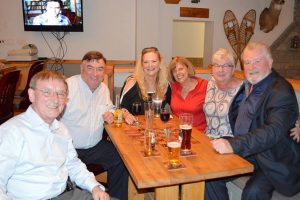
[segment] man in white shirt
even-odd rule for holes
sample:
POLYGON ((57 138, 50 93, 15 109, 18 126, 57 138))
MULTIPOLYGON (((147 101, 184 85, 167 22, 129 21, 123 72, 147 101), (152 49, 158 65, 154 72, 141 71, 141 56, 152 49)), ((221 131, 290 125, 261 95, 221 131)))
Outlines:
POLYGON ((111 101, 108 87, 101 81, 103 81, 106 64, 106 60, 100 52, 96 51, 90 51, 83 56, 81 67, 81 74, 73 76, 67 79, 69 90, 68 102, 65 111, 60 120, 67 128, 72 136, 79 158, 86 164, 97 164, 102 166, 102 168, 108 172, 108 193, 113 197, 123 200, 127 200, 128 196, 128 172, 113 144, 109 141, 103 138, 104 122, 111 123, 113 122, 113 105, 111 101))
POLYGON ((72 139, 65 126, 56 119, 64 109, 67 100, 68 88, 63 76, 57 72, 45 70, 37 74, 31 79, 29 92, 29 98, 32 104, 25 112, 11 119, 0 126, 0 199, 12 199, 17 200, 22 199, 46 199, 67 200, 71 199, 76 200, 90 199, 99 200, 104 200, 109 199, 108 194, 104 192, 105 188, 96 181, 94 175, 86 169, 86 167, 78 157, 75 149, 72 143, 72 139), (67 181, 68 177, 84 190, 79 189, 74 187, 71 191, 67 191, 67 181))

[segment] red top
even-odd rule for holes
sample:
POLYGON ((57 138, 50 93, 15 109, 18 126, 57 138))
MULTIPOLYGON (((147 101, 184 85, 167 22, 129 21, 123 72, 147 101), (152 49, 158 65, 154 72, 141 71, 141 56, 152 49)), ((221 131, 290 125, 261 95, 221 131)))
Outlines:
POLYGON ((182 87, 180 83, 175 83, 171 84, 171 107, 173 114, 177 115, 177 116, 181 113, 189 113, 193 114, 193 127, 194 127, 201 131, 204 131, 206 127, 206 119, 205 114, 203 110, 203 106, 205 101, 206 90, 208 81, 200 78, 198 77, 193 76, 192 78, 194 78, 198 82, 195 88, 189 92, 185 99, 181 96, 182 87))

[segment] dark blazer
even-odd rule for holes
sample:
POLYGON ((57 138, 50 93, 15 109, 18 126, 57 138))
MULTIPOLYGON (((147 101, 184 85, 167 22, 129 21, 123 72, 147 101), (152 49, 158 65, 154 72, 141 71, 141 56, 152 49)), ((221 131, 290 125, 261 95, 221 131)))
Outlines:
MULTIPOLYGON (((235 137, 228 140, 233 148, 234 152, 235 153, 247 159, 254 164, 255 169, 261 170, 274 186, 277 191, 285 195, 290 196, 300 191, 300 144, 293 141, 289 134, 297 119, 299 111, 296 97, 293 88, 286 80, 273 70, 270 76, 272 76, 272 80, 271 84, 266 90, 259 101, 250 128, 250 132, 244 135, 235 137)), ((229 120, 233 131, 238 111, 239 104, 244 96, 245 90, 243 85, 233 101, 229 111, 229 120)))

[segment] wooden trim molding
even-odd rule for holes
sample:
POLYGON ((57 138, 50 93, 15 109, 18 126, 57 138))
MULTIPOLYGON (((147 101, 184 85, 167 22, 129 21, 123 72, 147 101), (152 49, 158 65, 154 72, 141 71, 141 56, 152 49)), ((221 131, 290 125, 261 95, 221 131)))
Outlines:
POLYGON ((180 17, 187 17, 204 18, 209 18, 209 9, 207 8, 200 8, 184 7, 180 7, 180 17))
MULTIPOLYGON (((202 67, 196 67, 195 70, 196 74, 210 74, 212 73, 211 69, 212 71, 211 67, 206 68, 202 67)), ((294 89, 295 90, 296 90, 300 91, 300 80, 290 79, 285 79, 290 82, 294 89)), ((238 71, 237 69, 234 73, 234 77, 236 77, 236 78, 244 80, 245 78, 244 72, 242 71, 238 71)))

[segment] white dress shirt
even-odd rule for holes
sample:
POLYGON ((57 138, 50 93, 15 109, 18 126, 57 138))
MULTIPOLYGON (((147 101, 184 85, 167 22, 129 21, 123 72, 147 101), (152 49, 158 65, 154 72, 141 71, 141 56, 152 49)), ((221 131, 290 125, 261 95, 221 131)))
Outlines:
POLYGON ((93 93, 90 89, 86 83, 81 77, 81 75, 76 75, 67 79, 69 90, 68 102, 65 111, 62 116, 60 120, 67 128, 72 136, 75 148, 80 149, 85 149, 90 148, 96 145, 102 138, 102 134, 104 126, 104 120, 102 115, 108 111, 113 112, 113 105, 110 98, 110 93, 108 87, 102 82, 97 89, 93 93))
MULTIPOLYGON (((34 110, 30 106, 26 112, 15 117, 0 126, 0 199, 14 199, 18 200, 33 199, 47 199, 55 197, 60 194, 65 190, 68 175, 78 186, 91 192, 92 189, 99 184, 95 179, 94 175, 87 170, 85 165, 78 159, 76 151, 72 143, 72 139, 64 125, 56 120, 50 125, 44 122, 34 110)), ((103 186, 100 186, 103 190, 103 186)))

